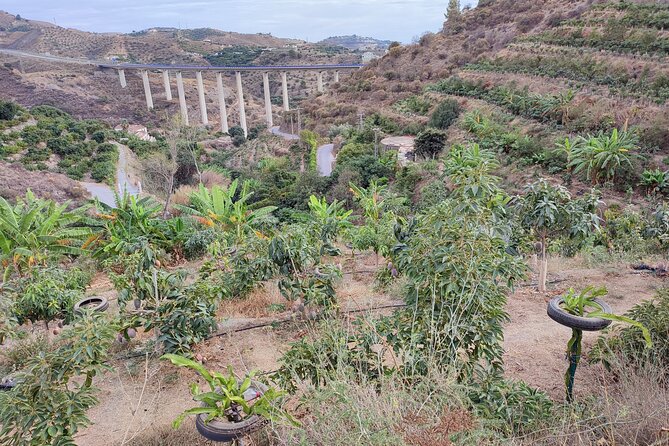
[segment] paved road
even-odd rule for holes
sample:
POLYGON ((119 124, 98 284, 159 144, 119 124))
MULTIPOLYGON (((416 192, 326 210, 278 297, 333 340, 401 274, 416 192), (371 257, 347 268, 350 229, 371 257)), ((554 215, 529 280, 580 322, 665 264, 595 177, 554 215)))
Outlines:
MULTIPOLYGON (((333 152, 334 148, 334 144, 326 144, 317 148, 317 170, 321 176, 330 176, 332 172, 332 167, 335 160, 333 152)), ((284 139, 291 140, 299 140, 299 135, 282 132, 279 126, 275 126, 270 129, 272 134, 283 137, 284 139)))
POLYGON ((335 64, 313 65, 306 65, 258 66, 201 66, 179 65, 157 64, 139 64, 119 63, 115 64, 104 61, 99 61, 69 58, 45 54, 39 54, 5 48, 0 48, 0 53, 21 57, 37 59, 53 62, 72 64, 97 66, 103 68, 126 69, 165 70, 198 71, 266 71, 270 70, 285 71, 298 70, 302 71, 309 70, 319 71, 330 70, 356 69, 364 67, 363 65, 355 64, 335 64))
POLYGON ((81 59, 68 58, 44 54, 40 54, 32 53, 16 50, 5 48, 0 48, 0 54, 5 54, 12 55, 18 57, 22 57, 43 60, 54 62, 65 63, 70 64, 87 65, 98 66, 103 62, 98 62, 89 60, 81 59))
POLYGON ((327 144, 320 146, 317 150, 317 166, 320 176, 330 176, 332 172, 332 168, 335 158, 333 152, 334 144, 327 144))

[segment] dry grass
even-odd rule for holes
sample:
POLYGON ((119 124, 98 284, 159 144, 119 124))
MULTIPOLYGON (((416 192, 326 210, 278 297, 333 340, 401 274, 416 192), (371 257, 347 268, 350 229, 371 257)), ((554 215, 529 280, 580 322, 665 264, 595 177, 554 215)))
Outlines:
POLYGON ((270 307, 272 305, 285 305, 290 309, 290 304, 280 293, 276 281, 271 281, 254 290, 246 297, 242 299, 235 299, 226 301, 221 304, 219 314, 224 317, 237 317, 260 318, 270 316, 273 312, 270 307))
POLYGON ((583 398, 574 406, 566 406, 563 412, 552 419, 549 427, 524 437, 511 439, 507 444, 515 445, 562 446, 610 445, 623 446, 650 445, 657 446, 669 444, 669 391, 667 387, 666 372, 655 367, 648 367, 638 371, 627 365, 619 364, 615 371, 617 379, 613 381, 611 373, 604 373, 600 376, 601 386, 590 398, 583 398))

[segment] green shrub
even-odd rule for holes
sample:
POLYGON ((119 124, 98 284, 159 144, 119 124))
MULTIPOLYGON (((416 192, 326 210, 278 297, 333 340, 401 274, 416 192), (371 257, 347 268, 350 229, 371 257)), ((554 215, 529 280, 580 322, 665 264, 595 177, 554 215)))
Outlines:
POLYGON ((78 320, 74 326, 63 334, 63 341, 57 348, 47 349, 28 359, 23 370, 16 377, 17 385, 10 391, 0 392, 0 443, 9 446, 42 445, 74 445, 74 437, 80 429, 91 424, 85 413, 97 403, 92 385, 94 377, 106 367, 107 354, 117 331, 115 327, 106 321, 102 315, 92 315, 78 320))
POLYGON ((631 326, 618 327, 599 337, 589 356, 590 361, 603 363, 608 369, 629 365, 641 368, 655 366, 669 376, 669 328, 669 289, 665 288, 658 291, 654 298, 636 305, 624 315, 643 324, 650 332, 653 344, 652 348, 647 348, 642 332, 638 328, 631 326))
POLYGON ((422 132, 416 137, 415 142, 414 151, 416 155, 425 159, 434 159, 442 152, 445 146, 447 137, 446 133, 440 130, 428 128, 422 132))
POLYGON ((19 106, 13 102, 9 101, 0 101, 0 121, 9 121, 13 119, 19 111, 19 106))
POLYGON ((83 290, 90 280, 90 276, 82 275, 80 270, 74 270, 70 272, 57 269, 35 269, 28 278, 18 279, 14 285, 12 294, 14 303, 12 309, 12 313, 19 323, 43 321, 47 324, 52 320, 61 318, 67 320, 71 319, 73 312, 73 307, 77 300, 83 297, 83 290))
POLYGON ((65 118, 70 119, 71 117, 69 114, 55 107, 44 105, 38 106, 32 107, 30 111, 32 115, 36 117, 53 118, 65 118))
POLYGON ((448 129, 459 116, 461 109, 460 105, 456 99, 446 99, 440 103, 430 117, 429 126, 444 130, 448 129))

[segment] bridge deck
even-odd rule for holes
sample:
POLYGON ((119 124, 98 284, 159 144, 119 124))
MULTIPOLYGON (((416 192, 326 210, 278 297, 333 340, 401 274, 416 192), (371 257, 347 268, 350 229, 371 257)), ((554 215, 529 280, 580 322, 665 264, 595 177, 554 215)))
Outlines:
POLYGON ((282 71, 301 70, 299 71, 311 70, 320 71, 346 69, 355 69, 362 68, 364 65, 354 64, 335 64, 313 65, 298 65, 268 66, 202 66, 180 65, 146 64, 104 64, 100 63, 99 66, 103 68, 123 69, 162 70, 187 71, 282 71))
POLYGON ((82 59, 69 58, 47 54, 42 54, 32 53, 4 48, 0 48, 0 52, 8 55, 45 60, 55 62, 97 66, 103 68, 122 69, 131 70, 135 69, 144 70, 164 70, 187 71, 298 71, 312 70, 317 71, 354 69, 362 68, 364 65, 356 64, 338 64, 308 65, 260 66, 198 66, 184 65, 150 64, 112 63, 82 59))

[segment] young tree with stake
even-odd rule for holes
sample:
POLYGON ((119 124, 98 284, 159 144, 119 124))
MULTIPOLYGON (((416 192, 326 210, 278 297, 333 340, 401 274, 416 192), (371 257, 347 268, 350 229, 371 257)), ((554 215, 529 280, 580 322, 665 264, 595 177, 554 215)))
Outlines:
POLYGON ((527 186, 524 195, 520 197, 517 205, 518 217, 523 227, 529 229, 539 243, 540 257, 541 261, 540 265, 538 289, 541 293, 546 291, 547 270, 548 266, 547 243, 556 237, 581 238, 586 236, 593 231, 599 230, 599 218, 595 213, 600 200, 595 192, 578 199, 572 199, 570 194, 565 187, 552 185, 543 178, 536 182, 527 186))

